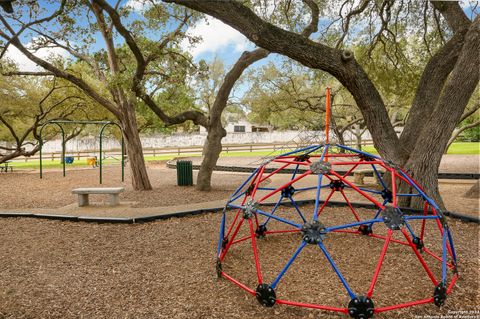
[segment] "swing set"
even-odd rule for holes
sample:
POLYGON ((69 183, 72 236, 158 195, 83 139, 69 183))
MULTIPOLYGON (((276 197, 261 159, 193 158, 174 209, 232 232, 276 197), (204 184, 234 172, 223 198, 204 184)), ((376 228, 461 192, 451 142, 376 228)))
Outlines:
POLYGON ((43 170, 42 151, 44 143, 43 141, 42 134, 45 127, 51 124, 56 125, 60 130, 62 138, 62 155, 63 177, 67 176, 66 175, 65 144, 65 133, 63 125, 68 124, 92 124, 101 126, 99 133, 99 183, 102 184, 103 180, 103 148, 102 150, 103 142, 103 138, 104 132, 107 127, 111 125, 118 127, 122 133, 121 142, 121 165, 122 183, 124 180, 125 163, 125 159, 124 150, 125 150, 123 133, 121 128, 119 124, 111 121, 104 121, 82 120, 51 120, 42 125, 39 132, 39 142, 40 150, 39 148, 40 160, 40 178, 43 179, 43 170))

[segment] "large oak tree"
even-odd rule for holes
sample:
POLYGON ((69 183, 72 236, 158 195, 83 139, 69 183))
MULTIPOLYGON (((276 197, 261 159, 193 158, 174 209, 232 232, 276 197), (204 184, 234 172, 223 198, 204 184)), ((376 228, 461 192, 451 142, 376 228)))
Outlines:
MULTIPOLYGON (((401 136, 397 137, 388 115, 387 109, 379 91, 366 72, 364 68, 356 59, 352 52, 344 48, 345 35, 338 35, 337 45, 316 42, 272 24, 258 16, 251 8, 248 2, 229 0, 222 1, 210 0, 164 0, 182 5, 210 15, 235 28, 260 47, 289 57, 308 67, 326 71, 335 77, 352 95, 361 112, 371 134, 375 145, 383 157, 407 168, 425 188, 427 192, 443 207, 443 202, 438 191, 438 169, 442 155, 455 127, 459 121, 471 96, 478 84, 479 77, 480 25, 480 17, 470 20, 457 2, 432 1, 426 5, 433 8, 435 15, 425 15, 424 19, 430 18, 445 21, 450 29, 442 35, 449 38, 436 51, 427 62, 417 87, 405 128, 401 136)), ((418 7, 414 1, 374 1, 364 0, 346 15, 342 17, 344 34, 351 30, 351 19, 366 12, 375 32, 373 42, 384 42, 390 38, 395 41, 394 25, 400 20, 396 18, 403 10, 418 7)))

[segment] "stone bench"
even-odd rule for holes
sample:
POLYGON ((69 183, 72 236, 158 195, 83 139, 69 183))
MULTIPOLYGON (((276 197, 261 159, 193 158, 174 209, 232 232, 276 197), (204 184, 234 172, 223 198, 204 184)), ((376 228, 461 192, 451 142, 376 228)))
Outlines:
POLYGON ((359 169, 354 171, 354 180, 355 184, 360 185, 364 185, 364 179, 367 174, 370 175, 372 175, 372 173, 375 177, 374 170, 372 169, 359 169))
POLYGON ((119 194, 125 191, 123 187, 118 187, 114 188, 78 188, 72 190, 72 194, 78 194, 78 206, 80 207, 89 206, 89 194, 106 194, 110 195, 109 206, 115 206, 119 204, 119 194))
MULTIPOLYGON (((381 183, 378 176, 377 175, 373 169, 358 169, 354 171, 354 180, 355 184, 360 185, 364 185, 364 178, 367 176, 373 176, 375 179, 377 184, 381 183)), ((382 169, 378 169, 377 167, 377 171, 382 177, 386 170, 382 169)))

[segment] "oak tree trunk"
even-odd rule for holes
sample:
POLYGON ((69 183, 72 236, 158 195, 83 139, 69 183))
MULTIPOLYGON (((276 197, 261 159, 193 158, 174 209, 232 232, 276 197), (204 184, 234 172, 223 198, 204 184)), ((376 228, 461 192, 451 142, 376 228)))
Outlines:
POLYGON ((209 128, 206 141, 204 147, 204 154, 203 158, 197 178, 197 184, 196 188, 201 191, 207 191, 211 190, 211 179, 213 171, 222 150, 222 145, 221 141, 226 135, 226 130, 222 127, 221 122, 216 125, 209 128))
POLYGON ((143 154, 143 150, 138 130, 137 124, 133 107, 129 104, 122 108, 123 120, 121 124, 125 140, 125 145, 132 178, 132 185, 134 190, 151 190, 152 188, 148 175, 143 154))

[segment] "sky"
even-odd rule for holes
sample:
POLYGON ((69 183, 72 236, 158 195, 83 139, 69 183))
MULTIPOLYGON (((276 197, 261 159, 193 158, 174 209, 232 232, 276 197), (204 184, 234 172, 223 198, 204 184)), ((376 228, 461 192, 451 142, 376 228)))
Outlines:
MULTIPOLYGON (((194 36, 199 36, 204 40, 192 47, 186 40, 181 44, 183 48, 191 53, 196 61, 203 59, 207 61, 211 61, 216 57, 222 60, 227 67, 233 65, 243 51, 254 49, 255 45, 239 32, 220 21, 210 17, 207 17, 188 29, 187 33, 194 36)), ((11 46, 6 56, 16 62, 20 69, 24 71, 36 71, 40 69, 16 49, 11 46)), ((53 55, 60 55, 64 57, 69 57, 66 52, 57 48, 41 49, 35 53, 43 58, 53 55)), ((124 5, 129 6, 134 9, 137 14, 141 14, 144 8, 141 0, 124 0, 124 5)), ((266 64, 271 61, 275 63, 279 61, 279 57, 272 54, 267 58, 257 63, 252 67, 258 67, 266 64)), ((467 12, 470 7, 468 1, 462 2, 464 8, 467 12)), ((38 3, 42 4, 41 0, 38 3)))
MULTIPOLYGON (((207 62, 211 61, 216 57, 220 58, 227 67, 233 65, 240 56, 243 51, 254 49, 255 45, 239 32, 219 20, 209 17, 207 17, 188 29, 187 33, 192 36, 201 37, 203 40, 192 47, 186 40, 181 43, 182 48, 189 51, 197 62, 202 59, 206 60, 207 62)), ((22 53, 11 45, 5 56, 15 62, 21 71, 38 71, 42 69, 37 66, 26 57, 22 53)), ((39 57, 44 58, 53 55, 67 57, 70 55, 63 50, 56 48, 46 48, 35 52, 39 57)), ((133 9, 140 15, 144 9, 141 0, 126 0, 125 4, 133 9)), ((259 64, 261 65, 265 63, 265 62, 259 64)))

